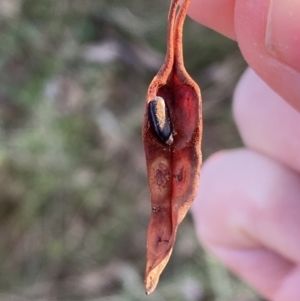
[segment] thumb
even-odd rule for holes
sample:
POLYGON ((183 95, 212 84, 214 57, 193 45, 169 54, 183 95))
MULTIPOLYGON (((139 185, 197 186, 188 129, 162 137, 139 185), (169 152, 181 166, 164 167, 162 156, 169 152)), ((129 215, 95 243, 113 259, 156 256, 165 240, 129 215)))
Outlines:
POLYGON ((213 0, 193 0, 191 4, 190 15, 196 20, 230 37, 234 37, 237 41, 243 55, 250 66, 268 85, 295 108, 300 112, 300 24, 299 20, 300 12, 300 0, 213 0))
POLYGON ((280 95, 299 111, 300 111, 300 31, 300 24, 299 20, 300 10, 300 1, 296 0, 285 1, 279 0, 261 1, 263 0, 237 0, 235 10, 235 28, 237 40, 241 50, 245 58, 249 64, 263 80, 264 80, 280 95))

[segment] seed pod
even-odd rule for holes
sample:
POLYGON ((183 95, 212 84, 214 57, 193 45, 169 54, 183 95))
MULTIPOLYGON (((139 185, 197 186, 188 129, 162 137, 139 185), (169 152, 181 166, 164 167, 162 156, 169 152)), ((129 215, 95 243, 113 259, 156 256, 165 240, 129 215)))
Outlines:
POLYGON ((171 145, 173 142, 172 128, 170 120, 169 115, 168 109, 164 100, 162 97, 157 96, 156 98, 151 101, 150 100, 149 106, 150 120, 151 118, 152 125, 155 131, 158 138, 164 143, 171 145))
POLYGON ((202 137, 202 109, 200 89, 185 70, 182 51, 182 29, 190 0, 171 0, 168 23, 167 51, 165 60, 161 68, 153 79, 149 86, 147 95, 143 126, 143 136, 151 200, 151 215, 147 238, 147 261, 145 275, 145 290, 147 295, 153 292, 158 283, 160 275, 165 267, 171 255, 175 241, 178 227, 186 214, 196 195, 198 188, 202 158, 200 145, 202 137), (174 141, 171 133, 177 133, 174 141), (163 142, 158 144, 158 139, 163 142))

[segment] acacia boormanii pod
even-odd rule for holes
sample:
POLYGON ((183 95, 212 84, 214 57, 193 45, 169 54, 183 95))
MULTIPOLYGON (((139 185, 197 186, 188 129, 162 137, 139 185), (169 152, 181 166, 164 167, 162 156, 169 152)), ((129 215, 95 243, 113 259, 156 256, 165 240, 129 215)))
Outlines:
POLYGON ((202 158, 200 148, 202 136, 202 109, 200 91, 199 87, 186 72, 183 61, 182 44, 182 30, 188 6, 191 0, 184 0, 179 9, 179 0, 171 0, 168 21, 167 50, 166 57, 162 67, 152 81, 148 89, 143 126, 143 137, 152 207, 151 215, 147 238, 147 260, 145 276, 145 286, 146 294, 153 292, 158 283, 160 275, 165 267, 171 255, 175 241, 178 226, 182 221, 195 197, 198 188, 202 158))

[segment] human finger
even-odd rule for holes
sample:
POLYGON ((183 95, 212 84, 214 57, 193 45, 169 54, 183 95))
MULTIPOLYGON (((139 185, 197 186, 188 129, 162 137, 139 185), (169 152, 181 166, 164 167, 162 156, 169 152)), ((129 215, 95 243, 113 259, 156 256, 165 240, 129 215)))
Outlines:
POLYGON ((298 230, 300 226, 300 205, 299 201, 300 189, 300 176, 283 165, 265 156, 249 150, 235 150, 218 153, 205 162, 202 172, 199 194, 192 209, 197 231, 203 244, 236 273, 243 278, 266 297, 278 301, 296 300, 300 294, 300 287, 296 284, 300 282, 300 243, 298 230))
POLYGON ((235 91, 233 108, 235 120, 237 124, 239 131, 246 146, 276 159, 280 161, 299 172, 300 172, 300 159, 299 155, 300 149, 300 113, 288 104, 264 82, 249 68, 242 77, 235 91))
POLYGON ((213 0, 215 1, 207 0, 193 0, 190 4, 188 12, 189 16, 198 22, 208 27, 213 29, 230 38, 235 39, 234 20, 234 8, 235 0, 226 0, 228 1, 220 0, 213 0))
POLYGON ((217 0, 213 1, 205 0, 195 0, 192 1, 189 13, 194 19, 218 31, 236 39, 243 55, 250 66, 270 87, 299 111, 300 111, 300 57, 299 53, 300 45, 300 24, 299 20, 300 10, 300 1, 296 0, 283 1, 279 0, 217 0))

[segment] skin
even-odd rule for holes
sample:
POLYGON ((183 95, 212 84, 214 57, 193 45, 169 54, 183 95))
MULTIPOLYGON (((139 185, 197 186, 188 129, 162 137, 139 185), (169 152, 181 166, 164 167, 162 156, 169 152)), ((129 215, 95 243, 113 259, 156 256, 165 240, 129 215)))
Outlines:
POLYGON ((247 282, 268 300, 281 301, 299 300, 300 290, 300 141, 300 23, 298 19, 300 14, 300 0, 192 0, 188 14, 195 20, 237 41, 244 56, 250 67, 242 77, 236 88, 233 105, 233 114, 246 148, 222 151, 211 156, 204 164, 201 174, 200 189, 192 209, 198 235, 204 246, 213 253, 228 267, 247 282))

